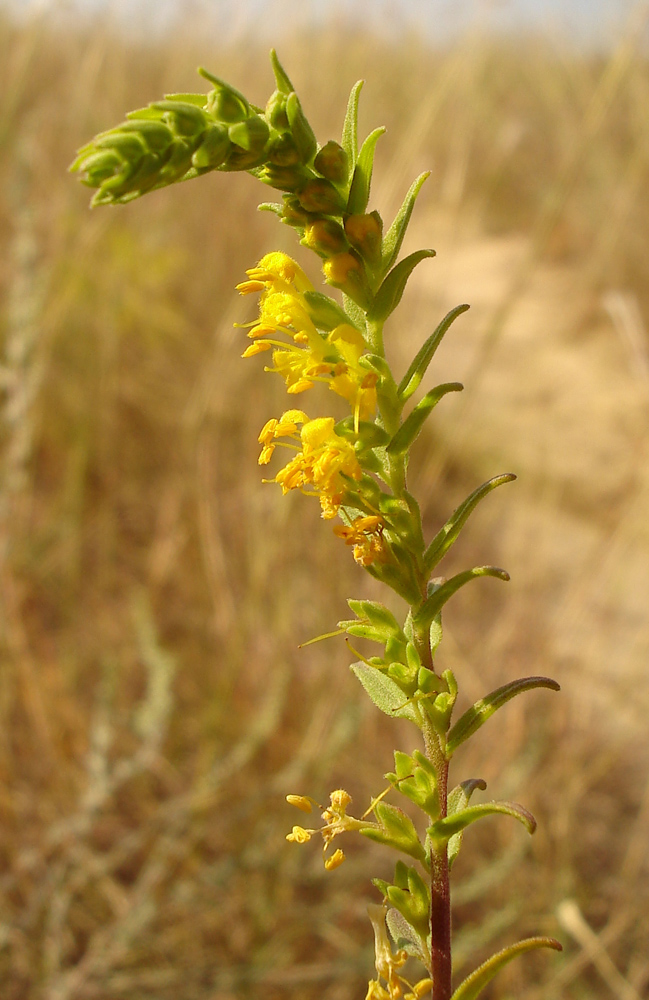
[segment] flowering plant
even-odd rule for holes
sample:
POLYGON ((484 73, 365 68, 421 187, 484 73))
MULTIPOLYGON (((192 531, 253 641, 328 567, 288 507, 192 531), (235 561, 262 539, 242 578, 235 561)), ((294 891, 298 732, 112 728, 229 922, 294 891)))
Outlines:
POLYGON ((419 747, 409 753, 396 750, 385 788, 358 818, 350 813, 351 798, 344 789, 333 790, 326 809, 305 795, 288 795, 288 803, 305 814, 320 810, 323 825, 293 827, 286 840, 302 845, 321 835, 325 867, 331 872, 345 860, 342 848, 329 848, 337 837, 356 832, 399 853, 392 882, 374 879, 382 901, 368 907, 375 938, 376 977, 369 982, 366 1000, 416 1000, 432 994, 433 1000, 474 1000, 502 966, 526 950, 562 947, 551 937, 530 937, 500 951, 452 988, 450 873, 467 826, 496 813, 515 818, 533 834, 536 821, 521 804, 501 801, 472 802, 473 793, 487 788, 483 780, 469 777, 449 790, 449 766, 456 752, 491 716, 517 694, 541 687, 558 690, 555 680, 535 676, 514 680, 486 695, 454 721, 458 684, 451 670, 437 672, 434 657, 442 636, 442 612, 447 601, 468 582, 483 575, 508 580, 505 570, 479 565, 447 579, 433 575, 477 504, 495 488, 516 478, 503 473, 478 487, 449 517, 432 539, 425 539, 419 505, 407 487, 409 450, 435 406, 448 393, 462 390, 461 383, 438 384, 410 406, 443 337, 467 305, 452 309, 429 336, 401 378, 392 372, 384 354, 384 324, 399 304, 413 269, 435 251, 423 248, 399 260, 403 240, 425 173, 416 178, 386 233, 379 212, 368 211, 375 147, 384 129, 375 129, 358 148, 357 112, 362 80, 352 90, 340 140, 318 144, 286 72, 271 52, 276 88, 262 110, 228 84, 201 69, 212 88, 208 94, 175 94, 129 114, 123 124, 101 134, 81 149, 72 167, 95 192, 93 205, 124 203, 156 189, 213 171, 245 171, 282 193, 282 201, 259 206, 277 214, 321 260, 325 283, 343 293, 341 302, 317 289, 295 260, 278 251, 265 255, 237 288, 244 295, 259 295, 259 315, 247 325, 246 358, 262 354, 270 361, 265 370, 281 375, 292 398, 321 385, 347 402, 349 415, 310 418, 304 410, 291 407, 266 422, 259 435, 261 466, 276 462, 276 449, 288 449, 291 457, 266 481, 319 499, 323 519, 336 521, 332 533, 351 548, 355 561, 404 600, 409 608, 401 621, 377 600, 349 600, 352 618, 338 623, 338 634, 367 639, 381 647, 379 655, 359 658, 351 668, 374 704, 385 714, 409 721, 418 731, 419 747), (410 815, 389 799, 405 798, 423 814, 423 836, 410 815), (405 977, 404 965, 411 955, 424 967, 416 981, 405 977))

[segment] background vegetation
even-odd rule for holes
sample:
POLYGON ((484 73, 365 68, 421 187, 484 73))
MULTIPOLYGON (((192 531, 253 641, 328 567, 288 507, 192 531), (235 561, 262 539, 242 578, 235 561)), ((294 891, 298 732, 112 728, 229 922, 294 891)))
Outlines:
MULTIPOLYGON (((250 35, 233 47, 201 31, 200 19, 143 43, 105 19, 65 21, 50 10, 20 23, 0 13, 0 285, 2 477, 0 487, 0 990, 3 1000, 355 1000, 363 995, 373 958, 365 905, 375 894, 368 879, 384 861, 369 843, 349 844, 347 864, 327 875, 317 852, 284 842, 294 816, 282 800, 287 791, 319 795, 343 783, 361 804, 381 788, 396 730, 369 705, 349 673, 343 640, 296 648, 346 615, 345 597, 376 596, 375 588, 318 518, 318 504, 260 485, 256 437, 265 420, 284 406, 283 385, 239 358, 249 306, 232 292, 244 269, 272 247, 295 253, 291 234, 254 207, 263 195, 250 177, 212 175, 118 209, 87 211, 88 196, 65 171, 78 145, 163 92, 201 89, 194 67, 201 62, 262 103, 272 86, 265 45, 250 35)), ((462 772, 485 776, 494 795, 521 799, 540 819, 535 839, 496 821, 467 835, 456 894, 457 968, 524 933, 554 933, 566 943, 562 957, 532 956, 509 967, 492 986, 491 1000, 649 997, 649 785, 647 775, 649 535, 648 519, 649 313, 649 79, 643 7, 607 52, 579 52, 564 37, 491 37, 477 28, 437 49, 415 36, 389 40, 333 21, 314 32, 274 39, 321 140, 338 135, 349 86, 364 75, 363 124, 389 126, 378 155, 373 205, 388 217, 416 173, 430 167, 411 240, 438 249, 438 259, 422 266, 391 333, 395 361, 405 363, 446 308, 467 300, 473 309, 454 326, 432 378, 467 382, 464 397, 445 400, 419 449, 416 476, 431 530, 484 477, 512 469, 521 479, 481 508, 447 566, 496 562, 512 571, 510 588, 484 581, 458 597, 449 611, 442 660, 457 672, 468 699, 507 679, 540 671, 561 681, 563 695, 538 694, 507 707, 466 753, 462 772)))

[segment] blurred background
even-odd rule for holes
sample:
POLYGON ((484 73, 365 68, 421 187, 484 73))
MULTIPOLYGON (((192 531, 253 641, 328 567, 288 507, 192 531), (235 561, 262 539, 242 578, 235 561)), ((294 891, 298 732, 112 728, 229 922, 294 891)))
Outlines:
POLYGON ((449 333, 425 384, 460 379, 467 391, 444 400, 418 444, 411 473, 430 533, 480 481, 513 470, 520 480, 483 503, 444 567, 444 573, 487 562, 507 567, 513 582, 477 581, 449 606, 439 666, 457 671, 465 705, 510 678, 543 672, 559 680, 563 693, 536 692, 508 705, 454 761, 456 780, 482 775, 493 797, 522 800, 540 820, 534 839, 507 821, 491 820, 469 831, 455 871, 456 969, 461 974, 518 936, 549 932, 564 941, 565 953, 530 955, 506 968, 483 996, 492 1000, 634 1000, 649 996, 649 775, 647 655, 649 651, 649 116, 648 4, 607 0, 585 3, 277 2, 87 3, 0 4, 0 439, 0 995, 6 1000, 357 1000, 374 969, 366 904, 379 899, 370 877, 391 877, 392 860, 370 842, 344 844, 348 862, 327 875, 316 843, 299 849, 283 839, 296 817, 283 798, 290 791, 319 798, 343 784, 361 809, 382 789, 395 744, 411 752, 414 734, 378 714, 351 675, 343 639, 296 648, 347 615, 346 597, 381 597, 378 589, 321 521, 317 502, 260 484, 256 438, 262 424, 286 407, 283 384, 240 357, 243 333, 232 324, 250 319, 255 306, 232 291, 246 269, 271 248, 295 254, 317 281, 316 266, 272 215, 255 212, 269 194, 247 175, 211 175, 121 207, 88 211, 89 192, 65 172, 78 145, 165 92, 205 89, 194 68, 201 63, 263 105, 273 86, 267 52, 275 44, 321 142, 339 136, 348 90, 362 76, 361 128, 389 127, 378 149, 372 205, 389 221, 415 174, 430 168, 405 249, 432 245, 439 255, 419 267, 386 336, 392 359, 401 370, 447 309, 465 300, 472 306, 449 333))

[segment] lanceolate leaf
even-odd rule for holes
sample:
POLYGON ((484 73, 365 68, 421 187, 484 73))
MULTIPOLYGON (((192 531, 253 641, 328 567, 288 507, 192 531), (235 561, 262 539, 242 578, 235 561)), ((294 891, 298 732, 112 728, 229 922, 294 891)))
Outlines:
POLYGON ((546 688, 556 691, 560 691, 560 685, 551 678, 540 676, 531 676, 513 681, 500 687, 475 703, 471 708, 467 710, 452 728, 448 734, 447 741, 447 752, 449 756, 466 740, 476 732, 496 711, 514 697, 523 692, 537 688, 546 688))
POLYGON ((368 319, 373 320, 385 320, 399 304, 409 277, 414 269, 423 259, 435 256, 435 251, 431 249, 424 249, 415 252, 402 260, 387 275, 380 287, 368 312, 368 319))
POLYGON ((391 908, 387 912, 386 922, 397 950, 404 950, 409 954, 421 960, 427 967, 430 963, 430 958, 427 947, 417 932, 408 922, 398 910, 391 908))
POLYGON ((353 175, 347 207, 347 214, 354 215, 364 213, 368 205, 376 144, 381 135, 386 131, 385 127, 381 127, 374 130, 365 140, 360 151, 353 175))
POLYGON ((398 685, 379 669, 360 661, 351 665, 351 669, 354 673, 375 705, 387 715, 393 718, 405 718, 419 726, 418 718, 412 703, 407 703, 407 697, 398 685))
POLYGON ((393 456, 397 456, 405 453, 421 431, 427 417, 443 396, 450 392, 462 391, 464 386, 460 383, 449 383, 437 386, 426 394, 415 407, 403 423, 390 442, 387 447, 387 452, 393 456))
POLYGON ((430 170, 419 175, 410 188, 398 213, 383 239, 382 266, 382 273, 387 273, 397 259, 410 218, 419 192, 424 183, 430 175, 430 170))
POLYGON ((505 570, 490 566, 481 566, 459 573, 442 584, 424 601, 416 615, 417 619, 426 622, 431 622, 450 598, 464 585, 475 578, 486 576, 494 577, 509 582, 510 576, 505 570))
POLYGON ((425 570, 429 574, 453 544, 471 513, 483 498, 494 489, 503 484, 514 481, 517 477, 512 473, 507 473, 495 477, 483 484, 466 498, 456 509, 431 542, 425 553, 425 570))
POLYGON ((352 88, 349 99, 345 118, 343 126, 341 144, 347 155, 352 169, 355 165, 358 157, 357 123, 358 115, 358 107, 360 92, 364 84, 364 80, 359 80, 352 88))
POLYGON ((444 336, 456 318, 470 308, 468 304, 461 304, 450 311, 422 346, 409 367, 398 387, 398 392, 402 400, 406 400, 412 395, 419 385, 432 359, 444 336))
POLYGON ((497 814, 509 815, 520 821, 527 829, 530 834, 534 833, 537 823, 531 813, 518 803, 502 801, 483 803, 458 810, 451 815, 437 821, 429 827, 428 832, 432 840, 438 842, 448 841, 452 836, 462 831, 469 825, 486 816, 497 814))
POLYGON ((536 937, 523 940, 498 952, 480 966, 468 977, 463 981, 453 994, 451 1000, 475 1000, 495 975, 516 956, 525 952, 541 948, 550 948, 557 951, 563 950, 561 944, 553 938, 545 937, 536 937))

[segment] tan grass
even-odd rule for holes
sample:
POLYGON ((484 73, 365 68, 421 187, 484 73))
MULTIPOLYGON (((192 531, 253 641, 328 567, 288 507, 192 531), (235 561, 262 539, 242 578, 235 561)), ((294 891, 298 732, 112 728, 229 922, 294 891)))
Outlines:
MULTIPOLYGON (((65 28, 47 13, 19 26, 0 18, 0 174, 2 385, 0 784, 0 994, 4 1000, 235 1000, 349 1000, 361 996, 372 962, 365 906, 386 863, 371 845, 350 843, 348 863, 327 876, 316 853, 283 841, 293 819, 282 798, 289 790, 321 796, 343 783, 362 804, 381 786, 396 732, 357 691, 341 641, 296 649, 345 614, 345 598, 377 593, 319 519, 313 503, 262 486, 255 461, 258 427, 285 403, 281 387, 239 356, 242 342, 231 323, 248 315, 231 290, 246 266, 274 246, 292 251, 291 234, 254 208, 261 196, 249 177, 211 176, 120 209, 87 212, 87 196, 64 171, 77 145, 164 91, 197 87, 194 66, 203 62, 262 102, 271 84, 263 47, 250 39, 233 49, 195 26, 148 45, 124 37, 109 20, 65 28)), ((540 829, 533 842, 495 821, 467 838, 456 892, 457 968, 527 931, 557 933, 567 945, 563 956, 513 965, 493 984, 492 998, 538 1000, 647 996, 649 785, 647 781, 647 343, 649 231, 647 102, 649 75, 637 19, 607 57, 581 55, 560 39, 529 38, 515 44, 475 32, 436 52, 413 38, 393 44, 332 25, 318 33, 297 33, 279 47, 320 136, 336 135, 350 84, 365 75, 363 124, 390 126, 377 160, 375 203, 389 214, 418 170, 432 168, 411 239, 439 250, 414 281, 392 349, 401 365, 445 309, 463 300, 474 303, 440 353, 435 378, 467 378, 466 398, 445 402, 417 454, 430 529, 481 479, 511 467, 522 479, 479 512, 449 564, 502 562, 514 575, 507 591, 489 582, 458 598, 448 616, 443 663, 456 669, 468 700, 515 675, 540 672, 558 677, 565 693, 510 705, 458 763, 488 780, 493 795, 520 798, 537 813, 540 829)), ((400 745, 409 750, 411 733, 397 729, 400 745)))

